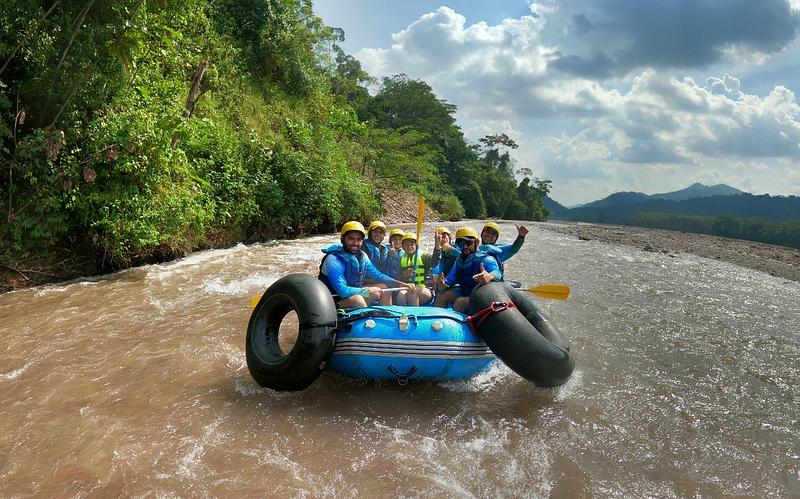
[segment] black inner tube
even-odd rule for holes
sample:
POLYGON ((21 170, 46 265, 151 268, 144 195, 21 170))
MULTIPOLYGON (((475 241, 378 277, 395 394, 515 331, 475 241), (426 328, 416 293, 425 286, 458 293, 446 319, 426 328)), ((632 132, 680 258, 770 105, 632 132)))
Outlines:
POLYGON ((280 279, 267 289, 251 316, 246 341, 246 357, 248 368, 253 378, 259 385, 278 390, 303 390, 312 384, 321 373, 332 350, 336 328, 336 308, 330 293, 323 283, 316 278, 306 274, 291 274, 280 279), (279 344, 279 333, 281 322, 292 309, 296 312, 300 323, 296 342, 288 353, 284 353, 279 344))
POLYGON ((565 383, 574 370, 574 360, 570 354, 570 343, 563 334, 536 306, 530 297, 524 293, 502 283, 491 283, 474 288, 470 300, 470 307, 475 310, 481 310, 497 302, 513 302, 517 308, 509 308, 490 315, 477 328, 477 332, 492 351, 497 356, 516 373, 539 386, 548 387, 558 386, 565 383))

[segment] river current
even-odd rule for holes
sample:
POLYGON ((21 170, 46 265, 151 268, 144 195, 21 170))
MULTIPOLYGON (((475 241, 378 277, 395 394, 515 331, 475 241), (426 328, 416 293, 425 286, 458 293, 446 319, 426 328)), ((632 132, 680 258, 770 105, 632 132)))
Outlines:
MULTIPOLYGON (((545 283, 569 283, 573 293, 568 301, 536 301, 571 340, 577 370, 562 388, 538 389, 502 365, 464 381, 408 383, 360 381, 326 372, 303 393, 280 393, 259 387, 249 376, 243 351, 251 297, 288 272, 316 272, 321 247, 337 240, 333 235, 200 252, 175 262, 132 269, 105 277, 0 294, 0 497, 230 496, 355 497, 397 496, 472 497, 800 497, 800 284, 726 263, 685 254, 670 255, 576 239, 530 223, 531 232, 519 254, 507 263, 507 276, 529 286, 545 283)), ((501 242, 512 242, 516 229, 504 223, 501 242)))

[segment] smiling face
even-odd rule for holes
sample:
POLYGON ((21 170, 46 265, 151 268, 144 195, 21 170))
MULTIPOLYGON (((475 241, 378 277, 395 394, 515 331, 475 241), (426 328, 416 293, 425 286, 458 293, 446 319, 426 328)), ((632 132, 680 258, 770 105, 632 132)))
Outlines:
POLYGON ((494 229, 488 228, 484 228, 481 234, 481 238, 482 244, 493 244, 498 240, 499 234, 494 229))
POLYGON ((413 255, 416 250, 416 242, 412 239, 407 239, 402 242, 402 246, 403 250, 406 254, 413 255))
POLYGON ((461 238, 456 241, 457 246, 461 252, 462 256, 467 256, 475 252, 477 244, 477 240, 470 238, 461 238))
POLYGON ((398 234, 396 234, 392 236, 391 235, 389 240, 392 247, 396 250, 400 250, 402 246, 401 247, 401 243, 402 235, 398 234))
POLYGON ((363 238, 361 233, 357 231, 349 231, 343 236, 342 241, 343 246, 346 251, 352 254, 357 254, 361 249, 361 245, 363 238))
POLYGON ((371 231, 369 235, 371 240, 376 244, 380 244, 384 238, 386 233, 384 229, 380 227, 376 227, 371 231))

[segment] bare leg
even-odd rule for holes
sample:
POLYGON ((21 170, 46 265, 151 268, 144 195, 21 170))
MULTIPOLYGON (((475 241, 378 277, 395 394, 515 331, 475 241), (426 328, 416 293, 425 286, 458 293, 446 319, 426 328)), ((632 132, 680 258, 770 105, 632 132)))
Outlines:
MULTIPOLYGON (((392 292, 382 293, 379 303, 381 305, 392 305, 392 292)), ((385 290, 388 286, 384 283, 377 283, 372 286, 378 287, 385 290)))
POLYGON ((363 296, 359 295, 355 295, 338 301, 338 308, 362 308, 367 307, 367 303, 363 296))
POLYGON ((453 309, 460 312, 464 313, 467 311, 469 304, 469 297, 458 297, 453 304, 453 309))
POLYGON ((396 304, 402 306, 403 306, 407 305, 408 299, 408 292, 404 290, 402 290, 397 292, 396 300, 396 304))
POLYGON ((431 291, 425 287, 417 286, 416 290, 417 290, 418 303, 421 305, 425 305, 431 301, 433 297, 431 291))
POLYGON ((407 294, 407 305, 410 306, 418 306, 419 304, 419 295, 415 292, 411 292, 407 294))
POLYGON ((456 291, 452 289, 446 291, 437 295, 434 306, 443 308, 447 308, 448 304, 452 303, 459 297, 456 291))

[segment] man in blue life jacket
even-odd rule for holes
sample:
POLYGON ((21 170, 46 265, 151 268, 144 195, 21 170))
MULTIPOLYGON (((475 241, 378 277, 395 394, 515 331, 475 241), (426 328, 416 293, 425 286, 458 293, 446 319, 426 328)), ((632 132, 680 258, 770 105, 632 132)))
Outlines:
POLYGON ((337 244, 324 249, 325 256, 320 266, 319 278, 328 288, 332 294, 338 295, 337 305, 342 308, 357 308, 366 307, 368 303, 380 300, 382 304, 391 304, 391 293, 384 293, 382 290, 388 287, 402 287, 414 293, 416 289, 413 283, 404 283, 383 274, 374 266, 366 254, 361 249, 362 241, 367 234, 361 222, 351 221, 344 224, 340 232, 341 245, 337 244), (380 282, 373 286, 364 286, 365 277, 380 282))
POLYGON ((524 225, 516 225, 518 236, 512 244, 496 244, 501 232, 500 226, 494 222, 489 222, 484 225, 481 234, 481 245, 479 249, 496 258, 500 272, 504 274, 504 263, 513 256, 520 250, 529 231, 524 225))
POLYGON ((451 288, 437 296, 433 306, 447 307, 449 303, 453 303, 453 309, 462 312, 466 312, 469 305, 469 296, 476 285, 496 281, 500 281, 502 277, 495 258, 478 249, 478 233, 469 227, 461 227, 456 232, 456 244, 461 252, 448 276, 440 275, 441 282, 446 286, 460 286, 456 288, 451 288))
POLYGON ((375 267, 381 272, 388 275, 388 269, 387 262, 389 250, 388 245, 382 243, 387 231, 385 224, 382 221, 376 220, 371 222, 367 230, 367 235, 362 244, 362 249, 367 255, 375 267))

